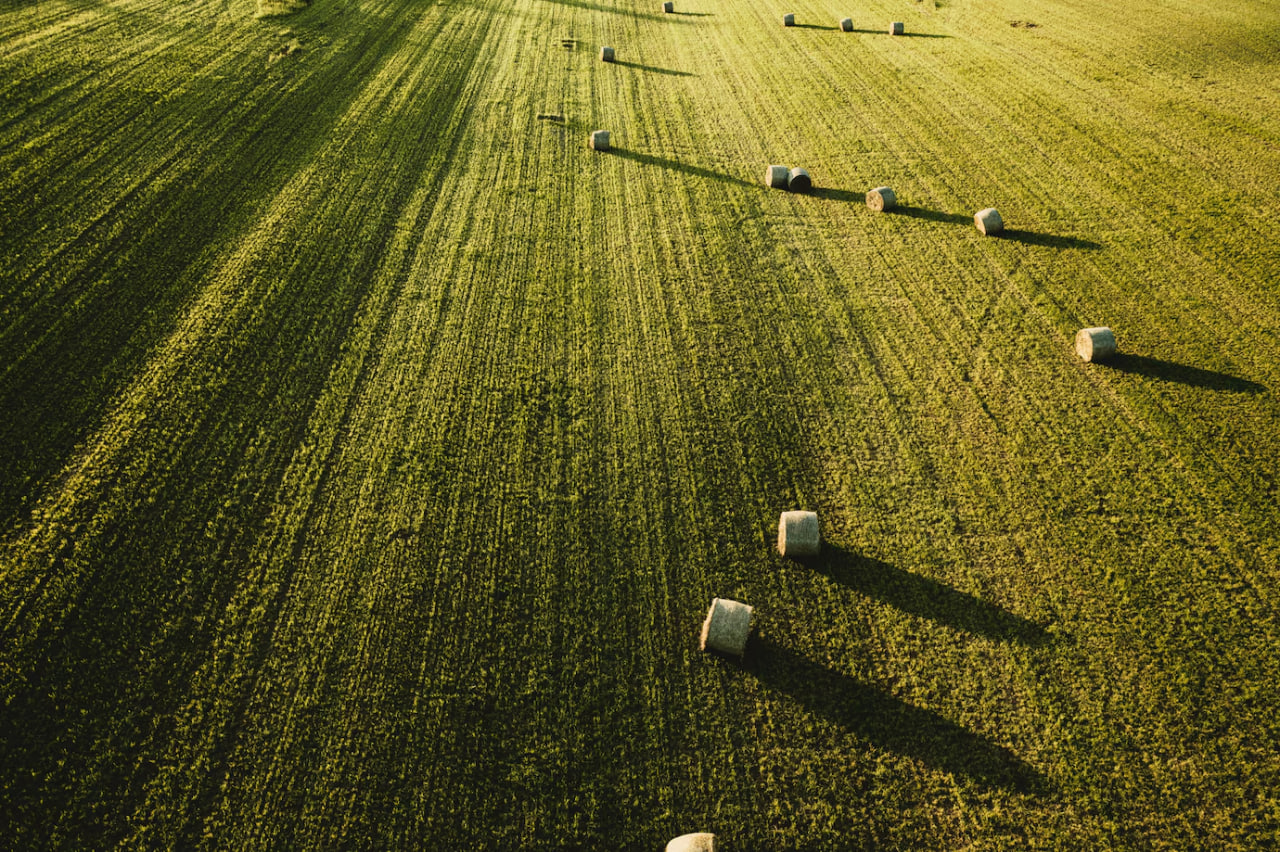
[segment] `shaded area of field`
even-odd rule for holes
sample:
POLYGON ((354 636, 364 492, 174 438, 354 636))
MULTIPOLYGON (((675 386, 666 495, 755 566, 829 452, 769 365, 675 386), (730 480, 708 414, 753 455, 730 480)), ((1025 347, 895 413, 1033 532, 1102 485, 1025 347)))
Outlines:
POLYGON ((1122 372, 1204 389, 1237 393, 1260 393, 1268 390, 1264 385, 1219 371, 1205 369, 1186 364, 1124 352, 1119 352, 1105 362, 1106 367, 1122 372))
POLYGON ((1022 793, 1038 792, 1047 780, 1009 750, 984 739, 930 711, 920 709, 807 658, 767 639, 757 638, 751 641, 746 669, 770 689, 778 690, 797 700, 810 711, 882 747, 901 753, 951 773, 969 777, 983 785, 1003 787, 1022 793))
POLYGON ((1049 638, 1040 625, 933 580, 874 559, 846 551, 837 545, 827 547, 821 556, 806 560, 805 564, 845 586, 888 603, 902 610, 956 629, 998 640, 1021 642, 1034 645, 1046 642, 1049 638))

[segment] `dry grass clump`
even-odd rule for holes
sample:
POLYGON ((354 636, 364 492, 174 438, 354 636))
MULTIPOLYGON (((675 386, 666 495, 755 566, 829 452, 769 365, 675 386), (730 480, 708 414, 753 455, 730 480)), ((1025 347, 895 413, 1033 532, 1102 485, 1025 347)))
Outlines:
POLYGON ((310 0, 256 0, 255 18, 262 18, 286 15, 305 8, 309 5, 310 0))
POLYGON ((268 64, 269 66, 289 56, 295 55, 301 52, 302 48, 301 42, 296 38, 291 40, 277 50, 272 52, 268 57, 268 64))

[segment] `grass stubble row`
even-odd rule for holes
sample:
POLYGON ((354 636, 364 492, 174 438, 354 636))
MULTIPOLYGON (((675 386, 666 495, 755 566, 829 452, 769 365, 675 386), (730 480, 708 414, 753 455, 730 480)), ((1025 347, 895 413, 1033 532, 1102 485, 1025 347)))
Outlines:
MULTIPOLYGON (((69 2, 6 11, 6 182, 4 310, 5 490, 5 811, 13 836, 36 845, 386 846, 469 841, 493 848, 611 840, 642 849, 702 827, 754 848, 1104 843, 1257 842, 1275 831, 1274 582, 1275 298, 1266 185, 1275 126, 1249 109, 1261 72, 1248 54, 1268 16, 1239 4, 1178 4, 1179 17, 1033 3, 876 4, 873 21, 911 16, 906 38, 776 25, 776 8, 681 3, 682 16, 630 4, 317 3, 301 14, 260 24, 222 4, 85 6, 69 2), (759 647, 742 669, 710 664, 695 653, 697 620, 714 595, 751 601, 760 616, 759 647), (817 570, 796 568, 769 554, 771 519, 794 505, 819 511, 832 554, 817 570), (1224 78, 1212 94, 1187 72, 1217 59, 1186 38, 1165 55, 1152 48, 1193 21, 1246 29, 1241 48, 1202 74, 1224 78), (1150 358, 1130 372, 1081 366, 1068 351, 1076 327, 1113 325, 1124 349, 1150 358), (757 186, 762 163, 803 163, 819 191, 794 197, 757 186), (996 204, 1022 239, 982 240, 967 224, 974 208, 996 204), (883 182, 917 215, 867 216, 860 194, 883 182), (594 156, 581 143, 590 128, 610 127, 616 151, 594 156), (303 51, 267 66, 286 24, 303 51), (595 62, 596 44, 617 46, 617 63, 595 62), (1204 199, 1233 199, 1230 225, 1204 199)), ((785 11, 823 22, 839 11, 805 4, 785 11)))

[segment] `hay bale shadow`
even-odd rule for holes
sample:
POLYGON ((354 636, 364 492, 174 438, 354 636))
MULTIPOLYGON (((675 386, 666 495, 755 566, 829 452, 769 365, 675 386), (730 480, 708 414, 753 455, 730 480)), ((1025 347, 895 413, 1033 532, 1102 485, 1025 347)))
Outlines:
MULTIPOLYGON (((601 12, 619 15, 638 20, 669 20, 673 18, 679 19, 679 14, 651 13, 641 12, 598 3, 588 2, 584 0, 545 0, 557 4, 575 7, 595 12, 601 12)), ((692 23, 687 21, 683 23, 692 23)))
POLYGON ((691 176, 703 178, 755 188, 757 185, 730 175, 704 168, 683 163, 671 159, 614 147, 611 152, 612 155, 644 164, 667 169, 691 176))
POLYGON ((1093 251, 1103 248, 1102 244, 1089 240, 1041 233, 1017 229, 1005 228, 995 235, 999 239, 1029 245, 1060 249, 1077 249, 1093 251))
POLYGON ((1155 379, 1211 390, 1239 393, 1257 394, 1268 390, 1265 385, 1228 374, 1156 358, 1119 352, 1102 361, 1096 362, 1100 365, 1124 373, 1136 374, 1155 379))
POLYGON ((845 203, 854 203, 865 204, 866 193, 834 188, 818 187, 811 189, 808 194, 814 197, 845 203))
POLYGON ((691 72, 683 71, 658 67, 627 61, 614 59, 613 64, 635 69, 649 73, 653 73, 671 76, 688 77, 692 77, 699 76, 691 72))
POLYGON ((962 224, 972 226, 974 221, 972 214, 956 214, 930 209, 898 204, 892 209, 884 212, 890 215, 898 215, 910 218, 954 224, 962 224))
POLYGON ((916 707, 890 694, 812 660, 763 636, 752 636, 741 669, 757 678, 766 688, 789 695, 808 711, 878 746, 921 761, 936 768, 970 779, 984 786, 1034 794, 1048 792, 1048 779, 1007 748, 971 731, 930 710, 916 707))
POLYGON ((932 579, 902 569, 877 559, 850 552, 839 546, 825 543, 821 554, 808 560, 813 570, 848 588, 891 605, 903 611, 970 634, 983 636, 997 641, 1012 642, 1033 646, 1049 644, 1054 639, 1041 625, 932 579))

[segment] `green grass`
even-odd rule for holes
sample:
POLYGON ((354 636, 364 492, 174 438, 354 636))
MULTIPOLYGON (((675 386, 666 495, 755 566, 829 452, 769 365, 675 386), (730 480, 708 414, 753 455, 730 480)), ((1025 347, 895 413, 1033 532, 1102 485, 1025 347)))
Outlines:
POLYGON ((255 3, 45 0, 0 3, 0 808, 0 832, 19 848, 658 848, 677 833, 715 830, 731 849, 1256 848, 1280 843, 1280 492, 1280 272, 1278 9, 1245 0, 929 0, 840 7, 678 0, 674 16, 639 0, 319 0, 285 19, 255 20, 255 3), (741 664, 697 652, 697 630, 714 595, 754 605, 757 629, 741 664), (770 547, 780 511, 819 511, 825 554, 809 566, 782 561, 770 547), (1111 366, 1080 363, 1070 348, 1076 329, 1111 325, 1123 353, 1111 366), (767 164, 804 165, 817 189, 805 197, 763 187, 767 164), (889 184, 903 210, 872 215, 862 193, 889 184), (1010 232, 983 239, 970 217, 998 207, 1010 232), (586 149, 595 128, 611 130, 614 152, 586 149))

